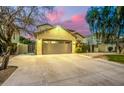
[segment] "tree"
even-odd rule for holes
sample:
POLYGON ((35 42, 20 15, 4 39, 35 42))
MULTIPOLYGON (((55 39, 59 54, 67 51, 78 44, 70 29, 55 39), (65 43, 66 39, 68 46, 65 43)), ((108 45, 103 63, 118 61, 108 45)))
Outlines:
POLYGON ((46 13, 51 12, 52 9, 53 11, 53 7, 33 7, 35 6, 29 7, 25 7, 19 6, 15 7, 9 6, 1 6, 0 9, 0 45, 4 45, 5 51, 5 53, 3 57, 6 59, 6 55, 10 55, 8 57, 10 56, 12 48, 12 44, 11 39, 13 35, 14 32, 19 31, 19 32, 21 31, 25 31, 29 33, 29 34, 36 29, 36 26, 40 23, 45 21, 46 19, 45 20, 46 13), (44 11, 47 11, 45 14, 44 11))
POLYGON ((96 7, 91 7, 87 13, 87 14, 86 18, 88 23, 89 23, 91 31, 94 33, 96 29, 95 28, 96 23, 97 25, 98 14, 99 16, 98 8, 96 7))
POLYGON ((124 15, 123 17, 124 13, 124 7, 122 6, 115 7, 114 5, 114 7, 110 6, 106 6, 104 7, 92 7, 88 10, 86 18, 87 22, 88 22, 91 29, 90 29, 95 35, 97 39, 98 40, 99 40, 103 43, 116 43, 118 47, 119 45, 119 43, 120 37, 124 36, 124 15))
POLYGON ((27 44, 32 44, 34 42, 26 38, 21 36, 20 39, 20 43, 27 44))
MULTIPOLYGON (((95 32, 95 35, 98 39, 99 37, 98 30, 99 24, 100 23, 98 23, 100 19, 99 14, 99 10, 98 9, 100 8, 96 7, 91 7, 87 13, 86 18, 87 22, 89 23, 90 29, 92 32, 93 35, 95 32), (98 26, 98 27, 97 28, 97 26, 98 26)), ((92 46, 92 51, 94 51, 93 47, 95 46, 93 44, 92 46)))
POLYGON ((117 35, 116 40, 117 48, 119 49, 119 53, 121 53, 124 48, 124 44, 122 47, 119 43, 120 37, 123 36, 124 38, 124 7, 122 6, 118 6, 116 11, 117 13, 116 12, 117 16, 116 14, 117 18, 117 29, 118 27, 117 31, 117 35))

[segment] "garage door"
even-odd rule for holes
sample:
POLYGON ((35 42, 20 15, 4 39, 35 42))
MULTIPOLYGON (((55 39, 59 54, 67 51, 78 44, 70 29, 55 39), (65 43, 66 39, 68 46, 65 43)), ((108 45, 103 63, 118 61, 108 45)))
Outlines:
POLYGON ((44 54, 61 54, 68 53, 72 53, 72 42, 71 41, 63 40, 43 40, 43 49, 42 47, 43 51, 42 49, 43 53, 44 54))

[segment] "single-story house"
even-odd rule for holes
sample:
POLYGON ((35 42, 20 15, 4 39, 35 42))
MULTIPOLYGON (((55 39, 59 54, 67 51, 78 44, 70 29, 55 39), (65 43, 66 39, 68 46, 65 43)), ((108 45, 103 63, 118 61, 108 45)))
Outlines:
POLYGON ((33 34, 35 34, 36 41, 35 50, 37 51, 35 51, 37 55, 46 54, 56 54, 71 53, 75 53, 76 46, 77 42, 80 42, 78 41, 82 42, 84 38, 85 37, 80 34, 72 30, 67 29, 61 26, 53 26, 49 24, 42 24, 44 25, 39 25, 37 31, 33 34))

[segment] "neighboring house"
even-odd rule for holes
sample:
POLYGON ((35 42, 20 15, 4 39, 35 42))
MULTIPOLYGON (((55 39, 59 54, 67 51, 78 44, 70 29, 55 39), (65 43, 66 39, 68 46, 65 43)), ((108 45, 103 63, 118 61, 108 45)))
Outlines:
POLYGON ((28 53, 28 44, 23 44, 25 43, 20 42, 20 32, 18 31, 16 32, 14 32, 12 37, 11 40, 13 44, 12 53, 13 54, 24 54, 28 53))
POLYGON ((87 36, 84 40, 84 42, 83 40, 84 44, 88 45, 89 47, 88 52, 98 52, 97 41, 96 37, 93 35, 89 35, 91 36, 87 36))
POLYGON ((112 48, 112 52, 115 52, 116 50, 116 44, 112 43, 101 43, 101 41, 96 39, 96 36, 94 35, 89 35, 91 36, 87 36, 84 40, 85 44, 91 46, 89 48, 89 52, 110 52, 109 49, 111 46, 112 48))
POLYGON ((99 52, 116 52, 116 44, 99 44, 98 46, 98 50, 99 52), (113 49, 110 51, 109 50, 110 47, 113 49))
POLYGON ((88 45, 97 45, 97 40, 95 36, 91 35, 89 36, 88 36, 84 39, 84 43, 88 45))
POLYGON ((36 44, 36 53, 37 55, 46 54, 55 54, 70 53, 75 53, 75 51, 76 45, 78 40, 83 41, 84 37, 78 33, 60 26, 53 26, 48 24, 45 24, 38 26, 38 30, 35 32, 36 44))

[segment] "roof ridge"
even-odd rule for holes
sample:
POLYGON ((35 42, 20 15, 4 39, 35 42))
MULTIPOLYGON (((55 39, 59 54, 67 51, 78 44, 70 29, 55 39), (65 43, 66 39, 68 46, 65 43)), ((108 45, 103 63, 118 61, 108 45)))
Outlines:
POLYGON ((48 23, 43 23, 45 24, 41 24, 37 26, 37 28, 41 26, 48 25, 52 27, 54 27, 54 26, 48 23))

